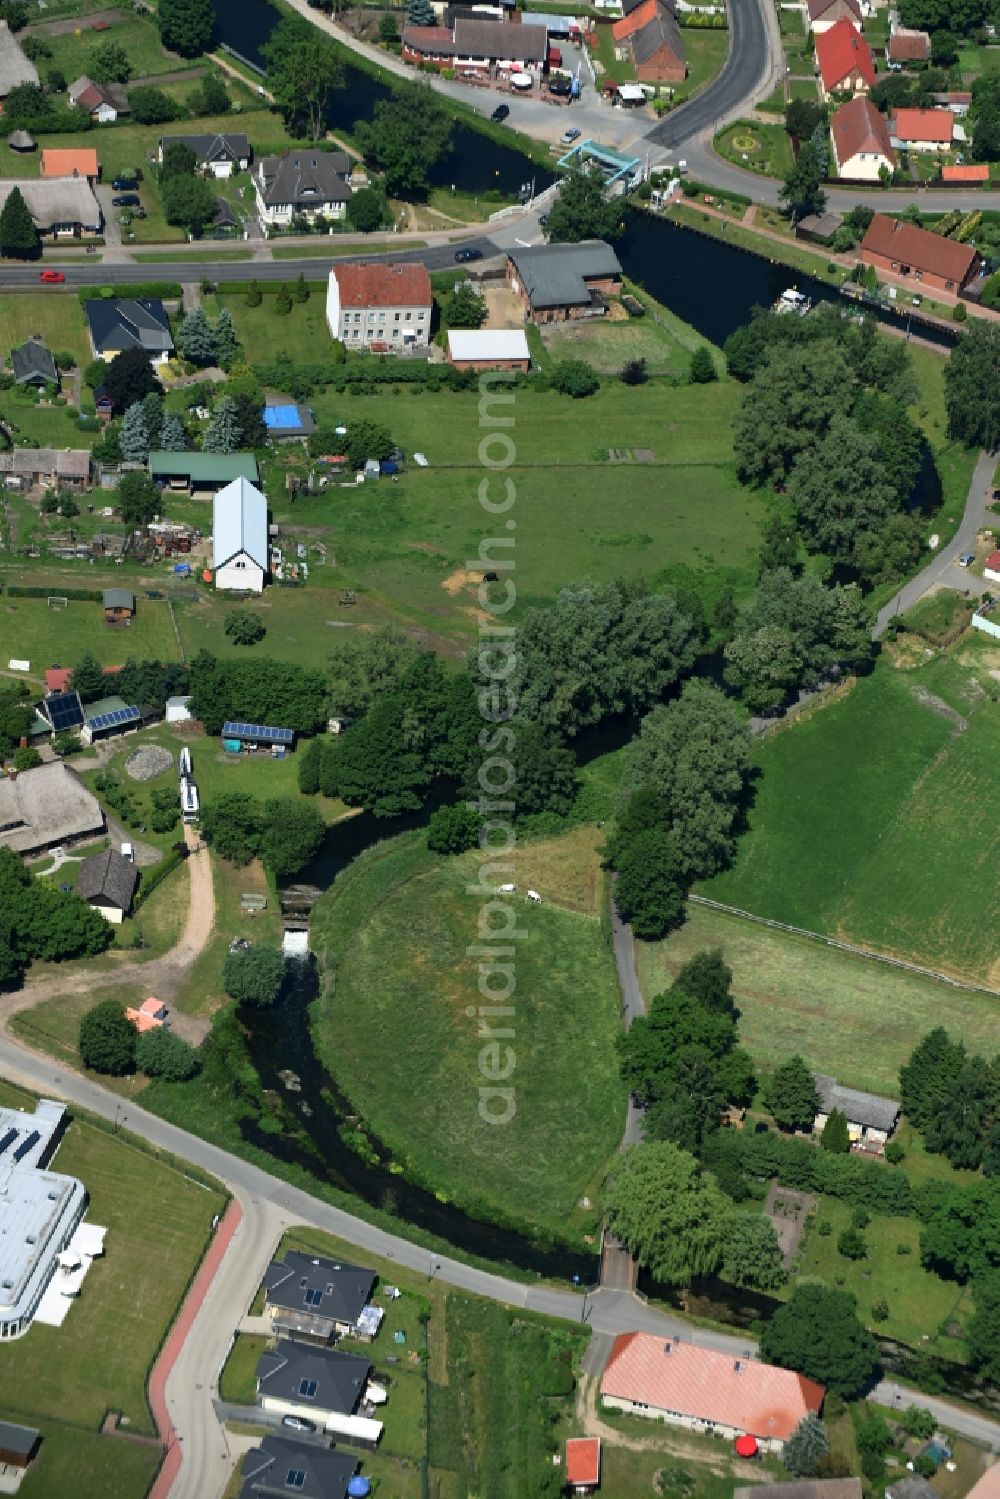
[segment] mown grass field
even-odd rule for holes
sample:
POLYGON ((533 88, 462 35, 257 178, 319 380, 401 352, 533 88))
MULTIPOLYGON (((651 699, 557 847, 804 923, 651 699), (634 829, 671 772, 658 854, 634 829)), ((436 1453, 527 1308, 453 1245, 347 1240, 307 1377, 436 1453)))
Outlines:
MULTIPOLYGON (((72 1425, 48 1419, 42 1423, 43 1441, 39 1452, 17 1492, 22 1499, 51 1499, 55 1496, 73 1495, 73 1499, 144 1499, 160 1463, 160 1452, 154 1447, 100 1435, 97 1431, 86 1431, 72 1425)), ((5 1403, 4 1414, 9 1414, 5 1403)))
POLYGON ((702 949, 720 946, 734 974, 733 990, 741 1013, 740 1034, 760 1067, 771 1068, 797 1052, 813 1067, 832 1074, 845 1084, 897 1098, 898 1071, 919 1039, 938 1024, 963 1037, 969 1050, 991 1055, 996 1051, 996 1008, 993 1000, 897 969, 701 907, 689 906, 686 925, 662 944, 637 943, 637 962, 642 990, 648 998, 666 988, 687 959, 702 949))
MULTIPOLYGON (((84 310, 78 298, 48 287, 34 291, 20 292, 5 291, 0 300, 4 345, 2 353, 9 359, 10 351, 30 337, 40 336, 47 347, 54 352, 65 350, 75 354, 79 366, 84 367, 92 357, 84 310)), ((87 446, 93 438, 90 434, 80 433, 78 446, 87 446)))
MULTIPOLYGON (((70 601, 65 608, 49 607, 46 597, 11 597, 5 590, 0 596, 0 656, 29 659, 32 675, 40 675, 55 662, 68 666, 90 651, 102 665, 123 664, 129 656, 172 660, 180 657, 166 602, 138 598, 135 616, 127 628, 106 625, 100 601, 70 601)), ((79 569, 65 573, 63 587, 100 587, 79 569)), ((59 595, 59 582, 53 583, 53 595, 59 595)), ((125 587, 129 583, 120 576, 119 581, 125 587)))
POLYGON ((768 738, 755 749, 756 783, 747 832, 740 842, 734 867, 705 884, 701 892, 732 906, 881 950, 960 977, 991 984, 997 976, 1000 905, 1000 819, 993 810, 995 771, 1000 744, 1000 714, 986 693, 996 687, 990 672, 1000 667, 1000 651, 973 640, 917 669, 898 669, 886 662, 834 702, 768 738))
MULTIPOLYGON (((53 1169, 80 1177, 89 1191, 88 1219, 108 1228, 105 1256, 94 1264, 62 1328, 34 1325, 21 1340, 0 1346, 0 1378, 5 1386, 4 1412, 13 1419, 39 1423, 44 1434, 50 1419, 97 1431, 109 1408, 127 1415, 134 1431, 151 1435, 155 1431, 145 1397, 148 1372, 207 1243, 213 1215, 223 1209, 223 1193, 204 1188, 168 1163, 138 1149, 124 1134, 115 1135, 78 1117, 71 1124, 54 1158, 53 1169)), ((31 1099, 4 1084, 0 1090, 4 1102, 31 1108, 31 1099)))
MULTIPOLYGON (((618 373, 628 360, 644 359, 650 374, 686 375, 691 357, 690 346, 674 335, 674 331, 648 316, 641 319, 552 324, 543 331, 544 344, 551 358, 581 358, 603 373, 618 373)), ((721 357, 717 356, 719 369, 725 371, 721 357)))
POLYGON ((476 960, 466 950, 477 943, 479 899, 465 891, 477 878, 476 856, 447 860, 428 855, 420 833, 377 846, 347 871, 315 910, 310 934, 327 976, 326 992, 313 1013, 317 1051, 366 1121, 411 1172, 451 1198, 565 1231, 578 1215, 578 1199, 591 1195, 620 1137, 625 1099, 612 1047, 618 1028, 618 997, 613 964, 596 919, 557 908, 553 900, 534 907, 518 900, 514 907, 524 937, 518 939, 512 1039, 515 1068, 508 1079, 487 1079, 479 1070, 478 993, 476 960), (502 1127, 486 1122, 479 1112, 480 1087, 499 1083, 515 1089, 516 1114, 502 1127))

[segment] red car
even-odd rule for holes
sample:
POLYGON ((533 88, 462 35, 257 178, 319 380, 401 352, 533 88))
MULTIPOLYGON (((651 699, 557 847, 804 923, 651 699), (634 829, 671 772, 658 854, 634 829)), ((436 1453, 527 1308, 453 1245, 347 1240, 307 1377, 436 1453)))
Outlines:
POLYGON ((39 276, 40 282, 48 284, 56 284, 65 282, 65 273, 56 270, 49 269, 40 271, 39 276))

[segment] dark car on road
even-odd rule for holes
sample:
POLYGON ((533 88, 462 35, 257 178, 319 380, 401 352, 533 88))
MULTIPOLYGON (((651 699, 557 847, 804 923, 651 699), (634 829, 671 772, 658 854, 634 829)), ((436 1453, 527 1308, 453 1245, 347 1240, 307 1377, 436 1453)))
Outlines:
POLYGON ((504 104, 500 104, 493 112, 491 116, 491 120, 497 123, 501 123, 508 118, 510 111, 508 106, 504 104))
POLYGON ((112 201, 112 205, 117 208, 136 208, 140 206, 140 198, 138 194, 134 192, 128 192, 113 196, 112 201))
POLYGON ((136 178, 124 176, 119 176, 114 179, 111 187, 115 190, 134 190, 139 186, 136 178))
POLYGON ((459 263, 466 263, 479 260, 483 258, 483 252, 475 248, 463 248, 455 251, 455 261, 459 263))

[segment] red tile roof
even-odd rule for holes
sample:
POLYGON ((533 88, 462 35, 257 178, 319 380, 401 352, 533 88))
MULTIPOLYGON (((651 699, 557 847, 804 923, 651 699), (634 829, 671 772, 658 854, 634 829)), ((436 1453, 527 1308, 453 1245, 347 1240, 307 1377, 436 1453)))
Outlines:
POLYGON ((995 551, 987 557, 985 564, 985 568, 993 571, 1000 571, 1000 551, 995 551))
POLYGON ((968 1492, 965 1499, 1000 1499, 1000 1463, 993 1463, 983 1474, 968 1492))
POLYGON ((566 1441, 565 1480, 567 1486, 598 1485, 600 1476, 600 1466, 601 1444, 599 1438, 573 1438, 566 1441))
POLYGON ((828 93, 835 90, 856 70, 869 87, 875 85, 876 77, 874 63, 867 43, 857 29, 847 19, 840 19, 830 29, 816 37, 815 50, 824 88, 828 93))
POLYGON ((930 37, 927 32, 903 28, 898 28, 890 37, 887 50, 888 59, 895 61, 926 61, 930 54, 930 37))
POLYGON ((42 151, 40 162, 40 176, 47 178, 71 177, 90 178, 96 179, 99 173, 98 156, 95 148, 68 149, 48 148, 42 151))
POLYGON ((913 142, 928 142, 950 144, 953 138, 954 118, 949 109, 900 108, 896 111, 892 125, 892 134, 899 140, 913 142))
POLYGON ((841 167, 858 154, 882 154, 894 167, 895 161, 885 117, 866 96, 858 96, 839 107, 832 116, 831 127, 837 164, 841 167))
POLYGON ((990 171, 988 164, 984 163, 975 165, 946 165, 942 167, 940 179, 944 182, 967 183, 984 183, 989 181, 990 171))
POLYGON ((72 670, 67 668, 50 668, 45 670, 45 683, 46 693, 60 693, 69 690, 72 676, 72 670))
POLYGON ((881 214, 876 214, 860 245, 861 256, 867 252, 952 281, 959 287, 964 283, 979 255, 974 246, 959 243, 932 232, 881 214))
POLYGON ((657 0, 643 0, 632 12, 612 24, 612 37, 615 42, 622 42, 651 21, 654 17, 657 5, 657 0))
POLYGON ((768 1440, 786 1440, 809 1412, 820 1413, 825 1392, 821 1386, 799 1374, 764 1363, 675 1342, 653 1334, 634 1332, 617 1337, 601 1382, 601 1394, 725 1426, 768 1440))
POLYGON ((364 308, 422 306, 430 307, 432 302, 431 285, 426 267, 422 264, 366 263, 368 264, 338 266, 330 273, 336 280, 339 289, 340 303, 343 308, 364 308))

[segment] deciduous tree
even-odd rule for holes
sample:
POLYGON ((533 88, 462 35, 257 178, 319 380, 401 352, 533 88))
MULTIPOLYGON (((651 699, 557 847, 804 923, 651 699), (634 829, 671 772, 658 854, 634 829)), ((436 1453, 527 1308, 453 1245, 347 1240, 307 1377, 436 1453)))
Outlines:
POLYGON ((130 348, 119 353, 107 364, 104 380, 105 388, 119 414, 136 402, 141 402, 148 393, 162 389, 147 354, 140 348, 130 348))
POLYGON ((120 1001, 108 999, 100 1003, 85 1013, 80 1021, 78 1047, 81 1059, 86 1067, 105 1074, 119 1076, 134 1073, 136 1062, 137 1035, 134 1027, 126 1017, 120 1001))
POLYGON ((279 949, 256 943, 248 948, 228 953, 223 964, 222 981, 226 993, 240 1004, 245 1004, 255 1008, 268 1008, 275 1004, 280 994, 284 971, 284 957, 279 949))
POLYGON ((713 1273, 719 1266, 722 1250, 723 1227, 729 1202, 710 1175, 703 1172, 694 1157, 668 1142, 658 1142, 630 1147, 616 1166, 605 1194, 605 1206, 610 1229, 657 1279, 668 1284, 687 1285, 693 1276, 713 1273))
POLYGON ((326 105, 331 91, 343 85, 344 77, 340 58, 335 46, 312 26, 298 17, 289 16, 278 22, 263 50, 267 68, 269 86, 276 102, 293 129, 303 129, 315 143, 324 134, 326 105))
POLYGON ((215 15, 212 0, 159 0, 156 15, 162 41, 165 47, 186 57, 198 56, 210 50, 213 42, 215 23, 215 15))
POLYGON ((376 102, 373 119, 355 121, 354 132, 366 161, 383 173, 385 191, 392 197, 424 197, 428 189, 428 172, 447 155, 451 145, 452 121, 425 80, 400 85, 391 98, 376 102))
POLYGON ((827 1288, 819 1282, 807 1281, 797 1285, 788 1303, 776 1311, 765 1327, 760 1342, 761 1355, 766 1361, 798 1371, 845 1398, 856 1397, 875 1376, 879 1367, 878 1351, 874 1340, 857 1317, 855 1299, 846 1292, 827 1288))
POLYGON ((622 918, 631 924, 635 935, 644 940, 658 940, 684 921, 685 891, 681 882, 680 861, 671 836, 660 829, 651 829, 639 834, 623 849, 617 867, 615 901, 622 918))
POLYGON ((185 1082, 195 1075, 199 1066, 197 1053, 194 1047, 165 1027, 161 1026, 146 1032, 137 1039, 135 1057, 137 1068, 148 1076, 161 1079, 167 1082, 185 1082))
POLYGON ((736 1285, 759 1291, 772 1291, 783 1285, 787 1277, 776 1230, 771 1219, 760 1214, 732 1213, 724 1219, 722 1239, 722 1275, 736 1285))
MULTIPOLYGON (((1000 367, 1000 325, 975 318, 962 335, 945 368, 945 394, 949 434, 968 445, 993 450, 1000 448, 1000 384, 995 373, 1000 367)), ((0 244, 3 243, 3 216, 0 214, 0 244)))
POLYGON ((600 173, 573 168, 563 177, 558 196, 549 212, 545 232, 549 243, 573 243, 588 239, 613 240, 623 232, 624 216, 620 200, 610 197, 600 173))
POLYGON ((228 612, 224 620, 224 632, 237 645, 250 646, 255 644, 265 637, 266 629, 262 616, 251 609, 239 609, 228 612))

